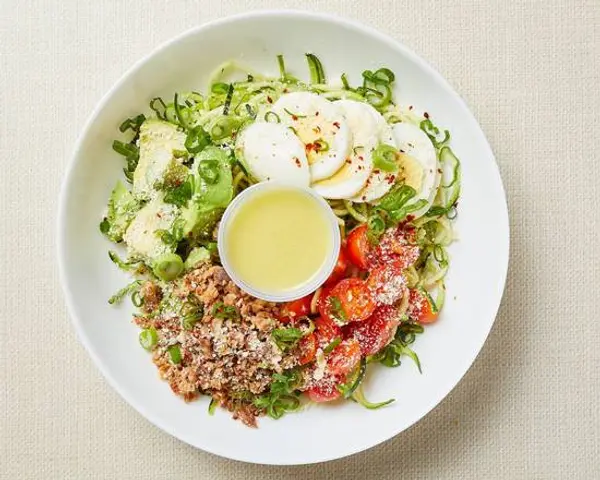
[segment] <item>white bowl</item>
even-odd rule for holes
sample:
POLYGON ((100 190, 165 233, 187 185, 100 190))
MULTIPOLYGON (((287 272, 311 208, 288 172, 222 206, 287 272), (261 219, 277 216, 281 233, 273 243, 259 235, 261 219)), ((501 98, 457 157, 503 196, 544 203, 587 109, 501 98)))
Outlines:
POLYGON ((334 270, 338 259, 341 243, 340 230, 337 218, 328 203, 312 189, 283 184, 279 182, 270 181, 258 183, 246 189, 238 195, 234 199, 228 206, 222 217, 219 227, 217 240, 219 257, 224 268, 233 282, 247 293, 264 300, 274 302, 284 302, 299 299, 313 292, 324 283, 334 270), (227 237, 226 233, 230 222, 236 212, 243 203, 256 194, 269 189, 282 189, 282 188, 300 191, 313 198, 318 203, 329 222, 332 236, 331 247, 329 257, 320 270, 310 281, 293 290, 280 292, 268 292, 258 290, 238 276, 237 272, 231 265, 228 258, 227 237))
POLYGON ((62 188, 58 218, 58 261, 69 311, 80 339, 110 384, 138 411, 156 425, 185 442, 212 453, 242 461, 269 464, 301 464, 325 461, 362 451, 388 439, 409 427, 435 407, 461 379, 479 352, 491 328, 501 300, 508 266, 509 232, 505 195, 493 154, 482 131, 463 101, 440 75, 408 48, 370 28, 335 17, 296 12, 262 12, 223 19, 198 27, 165 44, 135 66, 102 99, 80 136, 62 188), (306 72, 304 52, 314 52, 320 57, 330 79, 346 71, 352 83, 358 83, 363 70, 387 66, 396 72, 396 96, 430 113, 437 124, 451 129, 453 147, 463 164, 463 187, 456 226, 461 239, 450 248, 452 262, 447 281, 447 302, 439 321, 413 344, 423 364, 422 376, 408 360, 397 369, 373 368, 366 386, 368 397, 375 401, 395 397, 396 403, 373 412, 353 403, 314 406, 276 421, 264 417, 258 429, 247 428, 220 410, 213 417, 207 414, 208 399, 186 404, 170 392, 169 386, 160 380, 148 354, 137 344, 138 329, 130 321, 131 306, 111 307, 106 300, 128 280, 109 260, 106 251, 114 247, 99 234, 98 223, 115 181, 121 177, 122 161, 111 149, 112 140, 118 137, 118 126, 123 119, 146 109, 150 99, 160 94, 170 98, 175 91, 204 89, 210 72, 226 59, 238 59, 262 72, 277 73, 276 54, 284 54, 288 67, 299 75, 306 72))

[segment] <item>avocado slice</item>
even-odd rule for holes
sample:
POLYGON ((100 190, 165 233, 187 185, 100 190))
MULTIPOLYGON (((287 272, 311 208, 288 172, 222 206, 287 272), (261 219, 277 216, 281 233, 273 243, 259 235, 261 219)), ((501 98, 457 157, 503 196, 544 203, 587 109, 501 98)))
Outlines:
POLYGON ((186 135, 173 124, 157 119, 148 119, 140 126, 139 149, 139 161, 133 176, 133 195, 140 200, 148 200, 156 196, 159 190, 167 186, 173 186, 182 183, 189 173, 189 169, 183 164, 184 157, 180 152, 186 152, 185 143, 186 135))

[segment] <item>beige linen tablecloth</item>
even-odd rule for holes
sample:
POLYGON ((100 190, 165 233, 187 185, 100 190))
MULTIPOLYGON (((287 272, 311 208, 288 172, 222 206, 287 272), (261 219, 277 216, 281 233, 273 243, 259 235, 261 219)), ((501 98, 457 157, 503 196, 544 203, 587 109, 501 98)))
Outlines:
POLYGON ((596 0, 469 1, 451 0, 361 1, 157 0, 0 0, 0 478, 5 479, 274 479, 568 479, 599 479, 600 475, 600 322, 598 315, 600 268, 598 154, 600 146, 600 2, 596 0), (55 253, 56 206, 60 183, 77 135, 97 101, 133 62, 179 32, 211 19, 248 10, 287 7, 334 13, 364 22, 404 42, 440 70, 468 102, 495 151, 507 193, 511 220, 511 263, 505 297, 494 329, 478 360, 457 388, 428 416, 405 433, 369 451, 323 465, 299 467, 265 467, 228 461, 196 450, 168 436, 140 416, 109 387, 78 342, 68 319, 58 281, 55 253))

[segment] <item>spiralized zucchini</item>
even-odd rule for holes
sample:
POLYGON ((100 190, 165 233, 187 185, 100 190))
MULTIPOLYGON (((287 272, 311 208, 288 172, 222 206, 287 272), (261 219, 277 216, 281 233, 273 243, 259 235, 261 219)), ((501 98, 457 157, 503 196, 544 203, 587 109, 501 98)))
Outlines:
MULTIPOLYGON (((454 239, 451 221, 456 215, 456 205, 460 192, 460 162, 449 147, 450 135, 447 130, 442 132, 429 118, 422 117, 410 106, 401 106, 394 103, 392 96, 392 85, 396 77, 388 68, 363 72, 363 84, 355 88, 351 87, 346 75, 342 75, 340 82, 328 82, 320 60, 312 54, 306 54, 311 81, 305 82, 290 74, 286 69, 284 58, 278 55, 279 77, 267 77, 236 62, 227 62, 217 68, 210 78, 210 87, 206 96, 196 92, 179 93, 169 104, 160 98, 153 99, 151 106, 158 116, 197 134, 201 140, 203 132, 214 143, 226 149, 232 149, 237 132, 258 118, 265 121, 280 122, 278 116, 270 111, 271 105, 286 93, 304 91, 317 93, 330 100, 349 99, 369 103, 378 109, 388 124, 407 122, 419 127, 427 134, 435 148, 442 171, 442 178, 432 207, 418 219, 406 222, 416 230, 415 239, 422 253, 416 263, 405 271, 408 287, 421 289, 427 296, 435 309, 440 309, 444 299, 444 280, 449 267, 449 255, 446 249, 454 239)), ((375 233, 372 237, 376 239, 390 224, 385 215, 381 216, 376 205, 345 200, 328 200, 338 220, 342 237, 360 224, 367 224, 375 233)), ((255 183, 241 164, 236 163, 233 169, 233 184, 236 194, 255 183)), ((399 307, 405 312, 409 302, 406 298, 399 307)))

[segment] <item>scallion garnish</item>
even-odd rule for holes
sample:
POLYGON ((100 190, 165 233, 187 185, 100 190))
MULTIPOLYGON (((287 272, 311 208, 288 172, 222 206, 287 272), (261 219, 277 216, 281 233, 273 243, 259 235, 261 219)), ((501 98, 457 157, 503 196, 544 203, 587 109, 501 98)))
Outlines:
POLYGON ((258 408, 262 409, 272 418, 277 419, 282 417, 285 413, 297 410, 300 407, 299 394, 297 390, 302 378, 299 370, 295 369, 291 369, 280 374, 276 372, 272 378, 273 380, 270 386, 269 392, 258 396, 253 400, 253 404, 258 408))
POLYGON ((217 318, 228 319, 238 319, 240 315, 239 312, 235 306, 226 305, 222 302, 216 302, 213 306, 211 313, 213 317, 217 318))
POLYGON ((152 110, 156 113, 157 117, 163 120, 166 120, 165 112, 167 108, 167 106, 161 97, 157 97, 153 99, 152 99, 149 105, 152 110))
POLYGON ((119 127, 119 130, 123 133, 130 129, 136 134, 138 133, 140 128, 142 124, 146 119, 145 114, 140 114, 134 117, 126 119, 119 127))
POLYGON ((264 120, 267 122, 274 123, 278 123, 282 122, 278 114, 272 111, 267 111, 264 116, 264 120))
POLYGON ((287 76, 285 68, 285 64, 283 55, 279 54, 281 55, 277 55, 277 59, 280 75, 280 79, 282 82, 286 81, 287 77, 287 76))
POLYGON ((286 108, 284 108, 284 111, 294 119, 302 118, 306 118, 307 117, 306 115, 302 115, 295 113, 292 112, 286 108))
POLYGON ((215 94, 227 94, 229 89, 229 84, 222 82, 218 82, 211 85, 211 92, 215 94))
POLYGON ((341 338, 338 337, 333 340, 323 349, 323 353, 326 354, 328 354, 332 352, 341 342, 341 338))
POLYGON ((231 104, 232 99, 234 90, 234 88, 233 84, 230 84, 228 90, 226 99, 223 108, 223 115, 228 115, 231 104))
POLYGON ((192 154, 196 154, 200 153, 203 149, 211 143, 210 135, 201 127, 199 126, 190 129, 187 134, 184 144, 187 150, 192 154))
POLYGON ((345 73, 344 72, 341 76, 341 80, 343 85, 343 88, 346 90, 351 90, 351 88, 347 79, 347 77, 345 73))
POLYGON ((140 332, 139 337, 139 342, 142 347, 146 350, 151 351, 158 342, 158 335, 157 331, 154 327, 150 327, 145 329, 140 332))
POLYGON ((390 145, 381 144, 374 150, 372 154, 374 168, 382 170, 386 172, 394 172, 398 170, 398 161, 397 163, 398 150, 390 145))
POLYGON ((327 152, 330 148, 329 143, 324 140, 325 139, 319 138, 313 142, 314 147, 315 145, 315 150, 318 152, 327 152))
POLYGON ((219 179, 219 171, 220 169, 218 160, 214 159, 207 159, 200 162, 198 166, 198 173, 200 176, 207 184, 212 185, 217 183, 219 179))
POLYGON ((342 323, 347 323, 347 315, 339 298, 335 296, 331 296, 328 301, 331 308, 331 312, 333 317, 342 323))
POLYGON ((165 253, 157 258, 154 262, 153 269, 154 274, 163 281, 172 281, 184 270, 183 261, 180 256, 174 253, 165 253))
POLYGON ((324 72, 322 64, 316 55, 307 52, 306 56, 309 68, 310 76, 310 80, 312 84, 322 84, 326 82, 326 78, 324 72))
POLYGON ((294 347, 298 342, 304 335, 303 331, 298 328, 278 328, 280 329, 275 329, 271 332, 271 336, 273 340, 279 349, 283 351, 286 351, 294 347))
POLYGON ((169 354, 171 362, 174 364, 180 364, 182 360, 182 356, 180 346, 177 344, 173 345, 171 345, 167 350, 169 354))
POLYGON ((194 179, 193 175, 189 175, 185 181, 180 185, 176 187, 167 189, 165 193, 163 198, 165 203, 173 204, 179 207, 184 207, 192 197, 194 189, 194 179))
POLYGON ((182 107, 179 103, 178 98, 178 94, 176 93, 175 92, 173 105, 174 105, 175 112, 179 125, 185 129, 189 129, 189 125, 186 118, 184 116, 184 111, 187 113, 187 110, 183 110, 186 107, 182 107))

